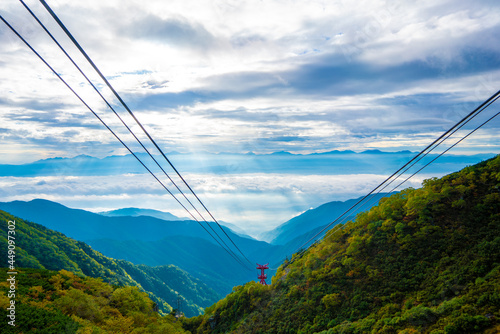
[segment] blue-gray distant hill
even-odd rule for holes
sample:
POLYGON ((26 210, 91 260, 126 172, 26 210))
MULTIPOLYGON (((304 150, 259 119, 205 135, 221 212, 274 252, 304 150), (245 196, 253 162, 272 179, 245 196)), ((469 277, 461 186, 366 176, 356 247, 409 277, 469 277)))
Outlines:
MULTIPOLYGON (((189 220, 179 221, 170 221, 148 216, 119 216, 109 217, 79 209, 72 209, 55 202, 41 199, 36 199, 28 202, 20 201, 14 201, 6 203, 0 203, 0 209, 4 210, 25 219, 35 221, 47 227, 63 233, 70 237, 80 240, 88 240, 102 238, 111 238, 117 240, 137 240, 152 241, 171 236, 184 235, 202 238, 216 243, 197 222, 189 220)), ((219 233, 224 233, 212 222, 210 227, 219 229, 219 233)), ((234 234, 229 228, 223 227, 228 234, 234 234)))
POLYGON ((99 212, 99 214, 109 217, 115 217, 132 216, 130 217, 147 216, 154 217, 160 219, 170 221, 175 221, 186 220, 186 218, 180 218, 170 213, 157 210, 150 209, 132 208, 123 208, 104 212, 99 212))
MULTIPOLYGON (((189 220, 186 218, 181 218, 174 215, 168 212, 150 209, 134 208, 122 208, 120 209, 103 212, 99 212, 99 214, 109 217, 122 217, 127 216, 134 217, 143 216, 147 216, 169 221, 182 221, 189 220)), ((235 233, 242 237, 253 238, 247 235, 246 235, 244 230, 233 224, 218 220, 219 224, 226 227, 230 229, 235 233)))

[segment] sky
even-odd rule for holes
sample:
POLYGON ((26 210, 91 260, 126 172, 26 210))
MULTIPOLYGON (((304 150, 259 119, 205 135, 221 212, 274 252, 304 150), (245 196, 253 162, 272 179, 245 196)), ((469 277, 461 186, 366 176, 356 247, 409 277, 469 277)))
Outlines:
MULTIPOLYGON (((175 151, 193 155, 226 152, 267 154, 283 151, 301 155, 339 150, 419 151, 498 90, 500 83, 500 4, 494 0, 473 1, 446 0, 420 1, 298 1, 288 0, 250 1, 171 1, 151 0, 78 1, 48 0, 49 4, 113 85, 165 152, 175 151)), ((84 155, 100 158, 128 153, 99 122, 5 25, 0 24, 0 164, 21 164, 43 159, 84 155)), ((319 205, 319 198, 310 200, 317 191, 289 174, 270 174, 254 170, 254 187, 268 195, 252 200, 250 191, 240 191, 229 199, 244 208, 234 211, 235 204, 223 206, 215 194, 201 185, 205 182, 221 188, 232 186, 245 188, 247 174, 231 176, 235 182, 224 182, 224 174, 197 173, 190 177, 223 220, 244 221, 254 230, 281 222, 312 205, 319 205), (264 192, 270 181, 279 189, 281 182, 292 188, 281 197, 264 192), (298 191, 304 194, 296 204, 291 205, 298 191), (255 207, 270 207, 255 213, 255 207)), ((33 19, 18 0, 3 0, 0 12, 135 151, 140 149, 89 86, 33 19)), ((84 178, 76 189, 70 181, 0 178, 13 191, 3 199, 25 199, 41 196, 86 209, 110 209, 140 203, 117 185, 124 178, 116 175, 102 196, 77 191, 86 184, 84 178), (17 190, 32 184, 30 195, 17 190), (60 191, 70 187, 71 196, 60 191), (43 189, 36 185, 45 181, 43 189)), ((140 137, 145 138, 71 43, 37 0, 26 0, 26 4, 34 11, 140 137)), ((312 171, 310 184, 332 184, 321 200, 347 199, 345 195, 361 194, 384 175, 375 173, 361 178, 348 175, 337 180, 312 171), (355 180, 360 181, 359 192, 344 191, 355 180)), ((453 150, 457 154, 499 153, 500 122, 496 118, 453 150)), ((493 106, 465 127, 470 130, 499 111, 493 106)), ((152 195, 144 206, 161 209, 162 197, 152 195)))

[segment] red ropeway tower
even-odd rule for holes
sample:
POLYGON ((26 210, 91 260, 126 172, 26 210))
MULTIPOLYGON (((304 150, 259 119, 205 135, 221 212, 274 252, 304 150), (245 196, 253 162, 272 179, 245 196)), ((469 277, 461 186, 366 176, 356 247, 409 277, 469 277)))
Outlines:
POLYGON ((263 265, 257 264, 257 269, 259 269, 261 270, 261 274, 257 277, 260 279, 260 284, 264 285, 268 285, 267 284, 265 280, 267 279, 267 276, 264 271, 265 269, 269 269, 268 264, 270 263, 263 265))

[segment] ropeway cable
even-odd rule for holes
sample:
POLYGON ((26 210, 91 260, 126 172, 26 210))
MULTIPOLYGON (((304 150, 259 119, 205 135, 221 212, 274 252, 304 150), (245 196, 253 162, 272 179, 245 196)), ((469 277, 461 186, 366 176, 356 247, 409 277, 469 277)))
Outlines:
MULTIPOLYGON (((482 111, 487 108, 500 97, 500 91, 497 92, 457 123, 451 128, 434 141, 418 154, 384 181, 368 194, 366 195, 353 205, 341 215, 336 219, 307 241, 297 248, 296 252, 301 249, 313 240, 350 211, 355 207, 378 189, 385 183, 392 178, 407 166, 414 161, 420 157, 426 151, 433 146, 443 138, 456 129, 461 127, 467 123, 469 118, 475 114, 482 111)), ((497 114, 491 118, 481 125, 475 129, 470 133, 440 155, 431 161, 435 161, 436 159, 481 127, 498 115, 497 114)), ((426 167, 430 163, 425 166, 419 170, 419 171, 426 167)), ((403 183, 407 181, 405 180, 403 183)))
POLYGON ((144 145, 141 141, 130 128, 123 119, 116 111, 102 94, 83 71, 52 34, 46 27, 39 19, 33 11, 25 4, 23 0, 19 0, 27 10, 54 42, 78 70, 81 74, 92 87, 105 103, 113 112, 115 115, 132 135, 165 175, 196 212, 208 226, 210 229, 229 250, 230 248, 225 242, 217 233, 198 210, 186 196, 184 193, 172 179, 151 153, 144 145))
POLYGON ((179 177, 197 200, 234 246, 247 261, 248 263, 253 264, 251 262, 234 242, 222 227, 205 205, 185 180, 167 157, 163 151, 142 124, 133 113, 126 103, 124 101, 92 60, 78 42, 69 31, 64 24, 46 2, 45 0, 39 0, 40 2, 50 14, 70 39, 98 74, 119 101, 140 127, 149 139, 179 177))
POLYGON ((9 24, 7 20, 0 14, 0 20, 2 20, 7 26, 35 55, 58 77, 66 86, 94 115, 114 136, 141 164, 160 184, 167 192, 175 198, 179 203, 208 234, 232 257, 239 263, 244 267, 250 270, 237 256, 233 255, 234 253, 229 251, 224 247, 220 243, 217 239, 210 234, 206 229, 191 213, 183 204, 178 201, 178 200, 171 192, 157 177, 128 146, 121 139, 102 119, 81 97, 61 76, 30 44, 21 36, 13 26, 9 24))
MULTIPOLYGON (((481 113, 485 109, 487 108, 493 103, 500 98, 500 91, 493 95, 493 96, 478 107, 471 113, 467 116, 468 118, 445 137, 438 143, 428 151, 407 167, 394 178, 390 182, 373 194, 361 205, 360 209, 366 206, 375 196, 379 194, 404 174, 411 168, 429 154, 435 149, 442 144, 447 140, 454 134, 481 113)), ((415 173, 404 181, 399 184, 387 193, 391 194, 393 192, 412 177, 417 173, 415 173)), ((344 217, 340 224, 342 224, 348 217, 344 217)), ((445 153, 441 153, 438 157, 442 155, 445 153)), ((436 158, 431 161, 434 161, 438 158, 436 158)), ((429 165, 427 164, 424 168, 429 165)), ((449 149, 445 151, 446 153, 449 149)))

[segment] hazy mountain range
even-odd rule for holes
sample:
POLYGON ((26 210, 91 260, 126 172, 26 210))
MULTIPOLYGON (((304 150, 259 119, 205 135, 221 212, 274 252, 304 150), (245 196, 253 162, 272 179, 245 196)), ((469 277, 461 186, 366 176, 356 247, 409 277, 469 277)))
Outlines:
MULTIPOLYGON (((230 292, 232 287, 256 279, 256 271, 249 270, 239 264, 195 221, 183 220, 165 212, 132 208, 99 214, 77 209, 72 209, 48 200, 37 199, 28 202, 20 201, 0 203, 0 209, 25 219, 36 222, 46 227, 65 234, 67 236, 87 243, 95 249, 107 256, 149 266, 175 265, 206 283, 222 296, 230 292), (174 220, 161 220, 158 216, 169 217, 174 220)), ((274 267, 280 264, 286 257, 290 257, 302 244, 345 211, 355 200, 345 202, 331 202, 314 209, 309 210, 265 234, 269 242, 257 240, 222 226, 224 230, 250 261, 248 265, 254 268, 255 263, 269 263, 274 267)), ((215 223, 210 223, 210 228, 218 232, 221 237, 225 236, 215 223)), ((380 194, 371 204, 375 206, 380 194)), ((228 245, 232 245, 227 239, 223 239, 228 245)), ((232 247, 233 251, 240 256, 237 250, 232 247)), ((271 270, 269 277, 275 271, 271 270)))
MULTIPOLYGON (((261 173, 281 173, 329 175, 350 174, 381 174, 395 171, 393 166, 401 166, 417 154, 409 151, 391 152, 385 152, 377 150, 370 150, 358 153, 351 151, 336 151, 308 154, 294 154, 286 152, 278 152, 270 154, 257 154, 251 153, 243 154, 227 153, 213 154, 203 153, 194 155, 175 152, 170 152, 168 156, 178 169, 186 173, 212 173, 216 174, 261 173)), ((84 155, 80 155, 72 158, 51 158, 20 165, 0 164, 0 176, 38 176, 61 175, 113 175, 129 173, 145 173, 144 169, 132 155, 110 156, 101 159, 84 155)), ((442 157, 425 170, 430 173, 440 173, 453 171, 478 162, 493 156, 493 154, 461 155, 453 155, 449 154, 442 157)), ((138 154, 145 162, 150 160, 146 154, 138 154)), ((428 159, 434 158, 436 154, 429 154, 428 159)))

